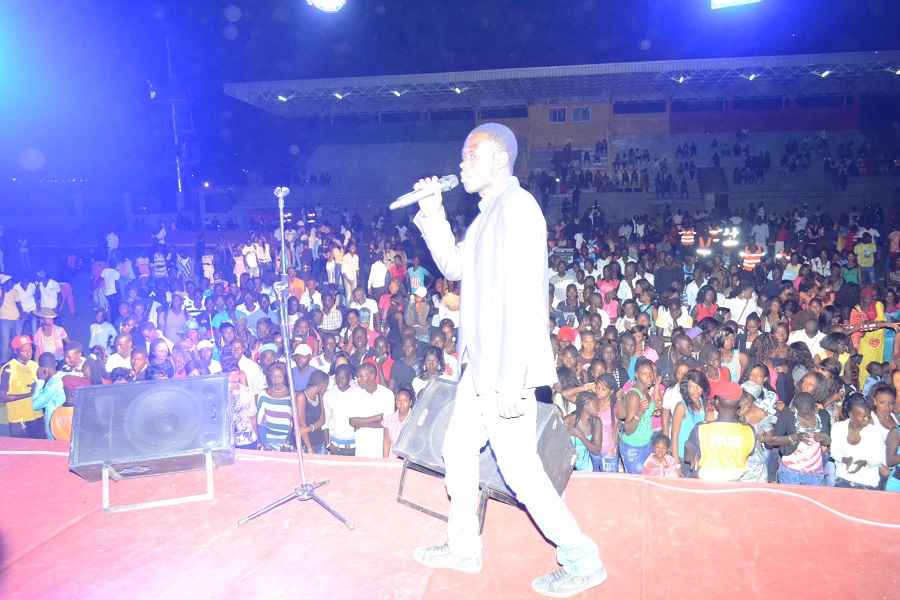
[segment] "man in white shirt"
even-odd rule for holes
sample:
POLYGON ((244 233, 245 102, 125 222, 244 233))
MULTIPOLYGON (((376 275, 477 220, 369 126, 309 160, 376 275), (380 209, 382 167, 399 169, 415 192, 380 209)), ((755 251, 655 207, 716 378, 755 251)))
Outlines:
POLYGON ((366 307, 369 311, 368 327, 370 331, 380 331, 380 316, 377 302, 373 299, 365 297, 365 290, 361 287, 356 287, 352 292, 352 301, 349 308, 359 310, 362 322, 362 309, 366 307))
POLYGON ((760 314, 759 308, 756 301, 756 297, 753 283, 745 281, 740 284, 740 290, 736 297, 727 299, 722 305, 728 308, 731 313, 731 318, 741 327, 745 327, 747 317, 752 313, 760 314))
POLYGON ((253 387, 259 387, 259 377, 262 373, 260 366, 251 359, 244 355, 245 347, 243 341, 234 339, 231 343, 231 351, 233 356, 239 357, 238 367, 246 376, 248 384, 255 383, 255 385, 251 386, 251 390, 255 396, 262 390, 256 389, 254 391, 253 387))
POLYGON ((622 301, 628 300, 634 298, 635 285, 640 278, 636 274, 636 262, 629 262, 625 265, 623 278, 619 285, 617 293, 617 298, 622 301))
POLYGON ((383 419, 394 411, 394 395, 389 389, 377 383, 377 373, 375 365, 368 363, 363 363, 358 368, 356 373, 358 386, 354 391, 349 402, 350 414, 349 423, 356 431, 355 435, 356 445, 356 457, 383 458, 384 431, 382 424, 383 419))
POLYGON ((871 235, 873 243, 877 244, 881 234, 873 227, 865 228, 867 227, 862 227, 858 229, 856 237, 857 240, 862 240, 864 234, 868 233, 871 235))
POLYGON ((118 270, 109 266, 101 271, 101 276, 104 282, 104 288, 103 292, 106 297, 109 307, 109 314, 114 315, 118 315, 119 296, 117 284, 120 278, 120 274, 118 270))
POLYGON ((819 330, 818 320, 812 312, 806 311, 802 311, 803 315, 797 313, 791 324, 802 328, 794 330, 789 336, 787 342, 789 344, 800 342, 804 343, 809 349, 811 354, 814 356, 823 350, 819 344, 826 335, 819 330), (796 318, 799 314, 802 319, 804 314, 807 319, 804 323, 797 323, 796 318))
POLYGON ((359 282, 359 256, 357 252, 356 244, 352 243, 347 247, 347 251, 344 255, 341 269, 342 283, 344 287, 347 298, 351 298, 354 290, 357 286, 359 282))
POLYGON ((38 281, 38 289, 40 296, 40 308, 48 308, 58 313, 59 301, 61 290, 59 283, 48 276, 45 271, 41 270, 36 273, 38 281))
POLYGON ((680 300, 676 298, 671 298, 665 307, 660 307, 657 313, 656 325, 660 334, 664 338, 671 338, 673 331, 676 327, 681 327, 688 330, 693 324, 693 318, 682 308, 680 300))
POLYGON ((554 295, 557 302, 563 302, 566 298, 566 290, 568 285, 577 283, 575 278, 568 273, 566 264, 563 260, 558 260, 556 266, 556 274, 550 277, 549 281, 554 287, 554 295))
POLYGON ((768 239, 770 235, 770 232, 768 224, 764 222, 762 218, 757 217, 756 222, 750 233, 750 237, 756 240, 760 247, 764 249, 767 247, 768 239))
POLYGON ((244 259, 244 262, 247 268, 247 271, 251 277, 259 277, 259 266, 257 252, 257 246, 254 242, 253 244, 245 244, 240 251, 244 259))
POLYGON ((12 287, 18 293, 21 310, 21 317, 22 321, 20 333, 33 336, 39 325, 38 317, 33 314, 37 309, 35 297, 36 287, 27 274, 22 276, 20 281, 12 287))
POLYGON ((131 357, 133 346, 132 336, 128 333, 122 333, 115 337, 115 352, 108 356, 105 366, 106 370, 109 374, 116 368, 122 368, 131 369, 131 357))
POLYGON ((334 387, 327 390, 323 398, 326 420, 324 427, 325 438, 329 453, 346 456, 354 456, 356 451, 356 430, 350 423, 352 397, 357 389, 350 386, 352 369, 349 364, 338 365, 335 371, 334 387))
POLYGON ((262 237, 258 237, 255 245, 255 249, 258 263, 261 273, 270 272, 272 269, 272 258, 269 243, 262 237))
POLYGON ((369 294, 374 297, 378 298, 385 293, 387 293, 387 277, 388 273, 387 268, 381 260, 375 260, 371 266, 367 286, 369 294))
POLYGON ((646 265, 641 261, 639 261, 636 266, 636 277, 639 279, 645 279, 651 286, 655 286, 655 275, 652 273, 646 270, 646 265))
POLYGON ((326 373, 331 370, 331 362, 334 356, 337 346, 337 337, 332 333, 327 332, 322 334, 321 339, 321 352, 318 356, 314 357, 310 363, 313 367, 326 373))
POLYGON ((707 273, 705 267, 699 265, 695 267, 692 281, 685 287, 685 293, 688 307, 693 308, 697 302, 697 296, 699 289, 707 284, 707 273))
POLYGON ((201 361, 207 368, 210 372, 210 374, 216 374, 221 372, 221 364, 216 360, 212 359, 214 344, 211 340, 201 340, 197 346, 198 355, 201 361))
POLYGON ((108 250, 107 262, 111 265, 117 265, 117 250, 119 243, 119 239, 117 235, 114 231, 110 230, 105 237, 108 250))

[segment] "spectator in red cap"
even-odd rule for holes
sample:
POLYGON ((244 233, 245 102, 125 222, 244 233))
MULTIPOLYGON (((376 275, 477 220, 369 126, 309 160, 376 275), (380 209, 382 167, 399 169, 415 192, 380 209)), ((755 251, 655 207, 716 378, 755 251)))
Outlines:
POLYGON ((718 412, 715 422, 697 423, 686 442, 684 459, 690 463, 693 471, 698 478, 716 481, 738 481, 746 470, 748 458, 756 445, 756 435, 752 427, 739 421, 738 412, 743 391, 739 384, 730 381, 720 384, 716 389, 715 406, 718 412))
POLYGON ((12 437, 44 439, 45 435, 42 410, 33 410, 32 399, 34 386, 37 381, 38 365, 32 360, 33 352, 31 337, 24 335, 13 337, 11 344, 15 357, 0 369, 0 402, 2 406, 0 413, 0 423, 8 420, 9 433, 12 437))
POLYGON ((562 327, 557 331, 558 349, 558 356, 561 356, 564 349, 570 345, 577 346, 576 342, 579 337, 577 331, 572 327, 568 325, 562 327))

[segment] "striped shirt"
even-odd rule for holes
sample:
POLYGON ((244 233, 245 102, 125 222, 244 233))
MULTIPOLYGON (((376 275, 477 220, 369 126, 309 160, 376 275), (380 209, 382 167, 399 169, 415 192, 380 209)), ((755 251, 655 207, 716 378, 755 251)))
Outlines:
POLYGON ((292 411, 290 397, 280 398, 273 398, 264 392, 261 392, 258 397, 258 409, 257 420, 261 435, 267 443, 278 449, 287 441, 292 427, 292 411))

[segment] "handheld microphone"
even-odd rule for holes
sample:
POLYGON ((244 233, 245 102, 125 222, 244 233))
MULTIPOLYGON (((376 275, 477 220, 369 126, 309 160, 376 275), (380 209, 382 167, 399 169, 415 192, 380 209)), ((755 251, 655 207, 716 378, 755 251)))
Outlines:
MULTIPOLYGON (((418 202, 422 199, 431 195, 434 193, 432 189, 423 189, 408 193, 398 198, 389 206, 390 210, 394 210, 412 205, 418 202)), ((454 188, 459 184, 459 180, 457 176, 452 174, 439 178, 438 182, 441 186, 441 192, 446 192, 454 188)))

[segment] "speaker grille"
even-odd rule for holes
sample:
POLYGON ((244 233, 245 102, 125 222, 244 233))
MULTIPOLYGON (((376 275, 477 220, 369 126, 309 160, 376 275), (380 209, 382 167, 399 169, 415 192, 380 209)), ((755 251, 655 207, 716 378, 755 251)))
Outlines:
POLYGON ((125 384, 81 387, 76 392, 70 459, 70 469, 90 481, 99 479, 103 464, 108 464, 129 476, 149 475, 203 467, 202 453, 205 448, 212 451, 216 465, 234 463, 234 436, 230 394, 227 375, 218 374, 203 377, 142 382, 125 384))
POLYGON ((422 403, 423 408, 417 412, 415 421, 417 428, 426 428, 431 431, 431 435, 425 435, 407 436, 403 445, 403 452, 419 457, 424 465, 443 469, 442 446, 453 412, 453 402, 456 388, 455 384, 449 383, 442 380, 432 380, 428 385, 419 399, 428 398, 428 402, 422 403))
MULTIPOLYGON (((444 474, 442 446, 453 412, 457 386, 454 382, 438 379, 430 382, 420 395, 395 445, 395 450, 398 455, 438 473, 444 474)), ((575 449, 557 411, 555 406, 537 402, 536 435, 537 448, 545 471, 557 491, 562 494, 570 477, 576 456, 575 449)), ((489 442, 482 450, 479 463, 479 485, 512 497, 516 496, 505 483, 499 470, 494 453, 489 442)))
POLYGON ((149 391, 135 398, 126 410, 124 419, 126 436, 136 451, 152 454, 162 449, 179 450, 186 449, 192 440, 196 438, 202 425, 201 407, 197 398, 174 390, 167 389, 159 391, 149 391))

